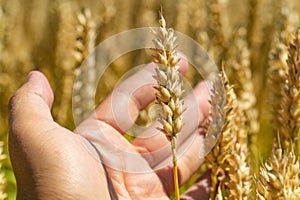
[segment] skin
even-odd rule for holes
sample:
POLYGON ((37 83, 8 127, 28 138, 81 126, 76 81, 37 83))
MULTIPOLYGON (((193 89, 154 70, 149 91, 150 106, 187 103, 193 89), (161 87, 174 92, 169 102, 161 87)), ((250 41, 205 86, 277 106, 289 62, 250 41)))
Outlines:
MULTIPOLYGON (((153 85, 146 84, 137 90, 130 96, 126 96, 126 92, 132 88, 136 82, 152 81, 153 64, 150 64, 137 75, 134 75, 118 87, 121 95, 129 98, 121 98, 113 105, 125 107, 128 112, 124 117, 118 115, 118 124, 112 112, 112 101, 113 95, 110 95, 98 105, 95 111, 73 131, 66 129, 54 121, 51 114, 51 109, 54 97, 52 90, 45 76, 40 72, 34 71, 29 74, 26 82, 12 97, 9 104, 9 148, 10 156, 17 183, 17 199, 105 199, 169 199, 168 196, 174 192, 171 162, 163 165, 166 161, 160 157, 147 157, 144 153, 151 153, 169 143, 163 134, 156 134, 146 140, 137 138, 131 143, 124 139, 123 135, 132 125, 141 110, 155 99, 153 85), (101 152, 107 143, 93 135, 90 130, 96 127, 101 128, 101 134, 120 149, 137 155, 135 162, 142 166, 146 173, 135 173, 122 171, 105 164, 111 156, 101 152), (159 169, 154 167, 162 165, 159 169)), ((180 184, 185 183, 204 161, 194 156, 199 154, 199 149, 203 142, 202 135, 196 134, 195 138, 184 155, 178 159, 180 184)), ((208 199, 209 186, 208 171, 183 195, 181 199, 208 199)), ((198 103, 199 117, 199 125, 208 116, 209 108, 209 95, 205 83, 200 83, 192 92, 195 96, 198 103)), ((180 70, 183 74, 189 66, 184 59, 180 63, 180 70)), ((155 127, 151 126, 143 134, 156 131, 155 127)), ((190 102, 188 95, 185 105, 189 108, 190 102)), ((189 114, 194 108, 186 111, 187 121, 189 114)), ((187 139, 183 138, 180 143, 184 144, 187 139)))

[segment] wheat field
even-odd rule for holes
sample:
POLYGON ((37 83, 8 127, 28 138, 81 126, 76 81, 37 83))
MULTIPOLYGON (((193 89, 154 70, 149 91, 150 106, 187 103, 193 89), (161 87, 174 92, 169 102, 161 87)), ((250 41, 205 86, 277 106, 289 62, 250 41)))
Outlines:
MULTIPOLYGON (((300 36, 298 30, 300 23, 300 0, 161 0, 149 0, 145 1, 135 0, 89 0, 85 1, 73 0, 0 0, 0 138, 3 143, 1 150, 0 159, 2 163, 0 179, 0 199, 16 199, 16 185, 10 162, 7 147, 8 126, 7 105, 10 97, 24 82, 28 73, 32 70, 39 70, 47 76, 53 89, 55 97, 52 113, 56 122, 70 129, 75 128, 72 110, 72 93, 75 77, 82 72, 77 69, 97 44, 115 34, 135 28, 144 27, 158 27, 159 12, 162 8, 168 26, 196 40, 208 53, 220 69, 222 79, 226 93, 225 122, 221 137, 212 151, 207 157, 207 164, 181 188, 181 192, 185 191, 197 178, 204 171, 210 167, 212 171, 211 199, 300 199, 300 189, 299 148, 298 139, 300 132, 300 36), (284 179, 288 175, 290 179, 284 179)), ((111 91, 125 73, 133 67, 145 63, 151 62, 151 57, 147 51, 137 50, 122 56, 112 63, 99 82, 96 97, 90 101, 85 94, 78 93, 75 103, 85 101, 88 108, 74 111, 76 115, 83 119, 94 102, 99 102, 111 91)), ((190 83, 195 84, 202 79, 192 67, 185 76, 190 83)), ((149 113, 146 109, 141 113, 137 123, 142 124, 148 123, 149 113)), ((218 109, 218 93, 214 93, 211 104, 218 109)), ((81 81, 83 85, 90 81, 82 77, 81 81)), ((212 125, 217 123, 214 118, 207 122, 212 125)), ((112 46, 111 51, 118 46, 112 46)))

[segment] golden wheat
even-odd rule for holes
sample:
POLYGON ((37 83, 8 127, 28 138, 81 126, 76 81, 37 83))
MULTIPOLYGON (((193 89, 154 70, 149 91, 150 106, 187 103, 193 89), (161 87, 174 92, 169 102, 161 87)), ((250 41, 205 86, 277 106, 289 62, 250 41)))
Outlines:
MULTIPOLYGON (((295 53, 292 49, 298 44, 293 34, 299 23, 299 1, 293 0, 276 1, 272 0, 248 0, 244 2, 236 0, 193 0, 185 2, 174 2, 170 0, 160 2, 155 0, 145 1, 133 0, 69 1, 31 0, 33 1, 2 0, 0 4, 0 128, 1 140, 7 142, 7 103, 9 98, 25 79, 29 71, 33 69, 41 70, 48 78, 55 94, 55 100, 53 106, 53 116, 56 121, 69 128, 73 128, 73 123, 71 109, 71 96, 75 70, 79 65, 76 59, 85 45, 77 37, 86 37, 86 33, 80 34, 78 15, 87 16, 80 8, 87 8, 92 14, 89 20, 97 24, 94 29, 95 44, 102 41, 112 35, 129 29, 144 26, 155 26, 155 14, 161 5, 164 9, 166 18, 171 22, 171 26, 193 38, 204 47, 218 64, 224 62, 231 81, 234 85, 237 96, 236 105, 244 104, 245 118, 246 130, 241 125, 243 134, 250 134, 249 128, 255 131, 255 95, 261 129, 256 136, 260 139, 254 143, 263 160, 269 153, 274 136, 280 131, 283 152, 288 152, 290 143, 295 143, 295 154, 298 155, 297 141, 298 117, 299 104, 293 88, 297 86, 295 69, 299 66, 295 61, 295 53), (234 35, 236 27, 240 27, 245 37, 238 37, 234 35), (270 58, 268 56, 271 48, 275 47, 270 58), (79 54, 74 57, 74 50, 79 50, 79 54), (271 103, 273 107, 273 112, 269 113, 271 103), (265 81, 271 75, 271 82, 265 81), (229 59, 233 66, 233 71, 230 65, 229 59), (254 80, 251 87, 250 79, 254 80), (238 75, 233 78, 233 74, 238 75), (270 94, 272 98, 270 103, 270 94)), ((108 68, 100 81, 101 87, 97 94, 96 99, 101 99, 111 91, 121 76, 132 67, 150 60, 136 52, 122 56, 108 68)), ((8 199, 14 199, 16 187, 8 159, 2 162, 6 171, 8 199)), ((212 111, 220 114, 220 119, 215 119, 210 123, 217 131, 224 113, 217 107, 222 100, 216 90, 212 104, 212 111)), ((189 69, 187 79, 194 84, 199 81, 199 75, 194 71, 189 69)), ((218 194, 217 198, 222 199, 222 187, 217 187, 218 194)), ((143 111, 140 118, 146 118, 149 112, 143 111)), ((233 113, 233 118, 239 118, 240 113, 233 113)), ((113 46, 110 51, 114 52, 119 47, 113 46)), ((83 99, 84 95, 78 94, 76 98, 83 99)), ((282 157, 288 157, 289 153, 282 153, 282 157)), ((79 112, 89 112, 90 107, 79 112)), ((6 142, 3 150, 7 154, 6 142)), ((261 158, 253 157, 257 163, 261 158)), ((243 147, 238 147, 242 152, 243 147)))
POLYGON ((89 113, 93 110, 94 106, 94 102, 95 90, 93 90, 96 86, 96 60, 95 55, 93 52, 95 45, 96 35, 95 31, 96 25, 92 19, 92 15, 90 9, 83 9, 77 16, 79 22, 76 28, 77 35, 76 38, 76 48, 74 52, 74 57, 76 61, 76 65, 75 74, 77 77, 74 83, 73 92, 73 105, 74 113, 80 122, 87 117, 89 113))
POLYGON ((212 151, 207 157, 209 163, 212 170, 212 180, 211 199, 248 199, 251 192, 251 181, 249 161, 249 151, 247 141, 247 134, 245 134, 245 120, 243 113, 237 105, 237 98, 232 87, 228 81, 225 73, 223 70, 222 77, 226 93, 225 124, 219 139, 212 151))
POLYGON ((279 133, 283 148, 291 148, 291 145, 296 145, 296 156, 299 152, 298 140, 300 132, 299 112, 300 110, 300 97, 299 92, 300 88, 299 73, 300 68, 299 57, 300 48, 298 31, 294 37, 293 41, 290 42, 286 52, 282 51, 278 48, 277 54, 273 54, 273 61, 269 64, 274 64, 271 68, 271 74, 270 72, 275 98, 274 107, 276 127, 275 128, 276 133, 279 133))
POLYGON ((182 128, 183 124, 183 119, 182 115, 184 111, 182 95, 183 95, 183 83, 179 75, 178 68, 179 70, 179 65, 177 65, 180 60, 180 58, 175 50, 176 46, 176 37, 173 29, 169 28, 168 30, 166 27, 166 22, 161 12, 160 21, 159 19, 160 26, 159 30, 153 31, 155 36, 153 40, 155 47, 154 51, 153 60, 157 67, 155 68, 156 72, 154 77, 156 80, 158 85, 154 88, 157 90, 156 97, 157 103, 161 106, 161 111, 159 115, 159 122, 162 124, 163 128, 159 128, 160 131, 164 133, 169 141, 171 142, 173 159, 174 175, 174 185, 176 200, 179 200, 179 191, 177 170, 177 166, 176 145, 177 135, 182 128))
POLYGON ((300 198, 300 181, 299 177, 300 173, 299 167, 300 167, 299 161, 295 154, 293 149, 290 151, 284 151, 280 146, 274 146, 272 154, 268 161, 262 164, 260 168, 260 177, 256 180, 257 190, 257 199, 262 200, 271 200, 275 199, 282 200, 296 200, 300 198))

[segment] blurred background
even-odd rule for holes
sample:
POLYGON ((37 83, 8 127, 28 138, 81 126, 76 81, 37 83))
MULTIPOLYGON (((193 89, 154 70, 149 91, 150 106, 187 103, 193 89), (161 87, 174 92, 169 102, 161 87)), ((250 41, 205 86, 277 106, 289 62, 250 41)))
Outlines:
MULTIPOLYGON (((7 105, 10 97, 25 80, 28 73, 32 70, 40 70, 46 75, 54 91, 55 99, 52 111, 54 119, 60 124, 70 129, 74 129, 74 123, 72 109, 72 93, 75 77, 82 72, 78 68, 82 62, 98 43, 113 35, 133 28, 142 27, 158 26, 158 14, 162 6, 168 26, 191 37, 204 47, 219 66, 225 63, 225 69, 229 76, 231 82, 236 85, 237 90, 245 90, 249 93, 244 97, 250 99, 249 114, 253 119, 249 126, 256 139, 253 143, 259 156, 255 158, 259 163, 270 152, 273 139, 270 120, 271 111, 270 100, 271 93, 268 84, 269 57, 273 49, 297 30, 299 23, 300 1, 296 0, 151 0, 144 1, 136 0, 88 0, 84 1, 72 0, 0 0, 0 134, 3 147, 2 166, 1 170, 2 174, 1 189, 7 195, 7 199, 15 199, 16 189, 14 176, 12 172, 7 149, 8 121, 7 116, 7 105), (238 74, 238 66, 246 66, 248 71, 238 74)), ((101 101, 114 87, 119 80, 131 67, 152 61, 149 52, 140 50, 123 55, 111 64, 98 84, 97 98, 92 99, 93 103, 101 101)), ((186 76, 191 83, 196 83, 201 79, 191 67, 186 76)), ((146 109, 141 115, 137 123, 145 124, 149 113, 146 109)), ((87 94, 79 94, 77 101, 84 101, 87 94)), ((84 110, 78 110, 76 114, 83 118, 86 114, 84 110)), ((82 77, 81 81, 83 85, 89 82, 82 77)))

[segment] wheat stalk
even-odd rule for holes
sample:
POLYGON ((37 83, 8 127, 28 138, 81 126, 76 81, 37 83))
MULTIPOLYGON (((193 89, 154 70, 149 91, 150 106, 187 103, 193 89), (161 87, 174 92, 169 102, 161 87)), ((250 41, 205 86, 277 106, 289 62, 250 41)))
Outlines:
POLYGON ((179 194, 178 175, 178 171, 176 151, 176 145, 177 135, 182 128, 183 124, 183 120, 182 113, 184 112, 182 96, 183 92, 182 84, 183 84, 178 71, 179 66, 177 65, 180 59, 175 49, 176 48, 174 30, 170 28, 168 30, 166 27, 166 22, 164 18, 160 12, 160 21, 159 19, 160 26, 159 30, 154 32, 155 39, 153 39, 155 46, 153 58, 153 62, 156 63, 156 73, 154 77, 157 82, 157 86, 155 86, 156 91, 156 99, 161 108, 161 112, 159 114, 159 122, 162 124, 163 128, 158 128, 161 132, 165 134, 167 138, 171 143, 173 159, 174 185, 176 200, 180 199, 179 194))

